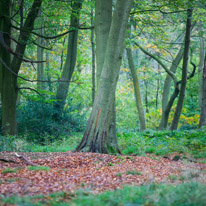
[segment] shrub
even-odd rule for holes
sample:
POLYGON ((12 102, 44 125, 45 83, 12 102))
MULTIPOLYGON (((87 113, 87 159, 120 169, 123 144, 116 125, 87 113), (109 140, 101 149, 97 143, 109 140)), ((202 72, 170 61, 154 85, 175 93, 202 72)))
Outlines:
POLYGON ((82 110, 82 105, 80 104, 73 105, 71 104, 65 108, 63 112, 57 120, 53 118, 57 111, 54 106, 53 102, 36 101, 32 100, 28 100, 18 108, 18 126, 19 134, 26 134, 26 139, 30 141, 35 141, 33 142, 44 144, 60 137, 61 136, 71 134, 71 132, 78 132, 84 130, 85 120, 85 112, 81 112, 82 110))

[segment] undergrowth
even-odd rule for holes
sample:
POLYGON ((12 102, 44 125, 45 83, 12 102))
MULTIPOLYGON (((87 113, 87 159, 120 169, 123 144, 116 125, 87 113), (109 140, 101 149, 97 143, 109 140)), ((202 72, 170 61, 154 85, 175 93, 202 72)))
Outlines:
POLYGON ((204 206, 206 202, 206 185, 201 184, 196 182, 188 182, 183 184, 174 186, 175 185, 161 184, 151 184, 142 186, 134 187, 130 186, 126 186, 122 189, 117 190, 113 191, 109 191, 96 195, 93 194, 89 191, 78 191, 72 194, 64 192, 55 193, 48 196, 41 195, 37 195, 32 197, 16 197, 18 196, 0 198, 0 204, 16 204, 20 206, 27 205, 33 206, 50 205, 56 205, 61 206, 65 205, 80 206, 106 206, 116 206, 120 205, 129 206, 137 205, 154 206, 197 206, 204 206))
MULTIPOLYGON (((144 156, 148 154, 153 154, 162 156, 166 156, 172 153, 177 153, 181 154, 190 155, 196 159, 200 159, 204 163, 206 156, 206 128, 200 130, 170 131, 154 131, 150 130, 143 132, 121 132, 117 133, 119 145, 120 149, 124 155, 135 155, 144 156)), ((75 149, 80 141, 83 135, 81 132, 76 132, 67 136, 63 136, 59 139, 52 142, 49 141, 44 144, 46 145, 36 144, 31 142, 25 141, 28 139, 26 135, 21 137, 16 138, 11 136, 5 137, 0 136, 0 151, 8 151, 31 152, 64 152, 75 149)))

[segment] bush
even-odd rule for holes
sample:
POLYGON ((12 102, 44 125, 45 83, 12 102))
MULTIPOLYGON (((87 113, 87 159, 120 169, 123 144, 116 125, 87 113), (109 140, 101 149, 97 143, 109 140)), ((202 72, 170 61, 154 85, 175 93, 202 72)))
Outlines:
POLYGON ((34 141, 35 143, 39 143, 44 144, 51 141, 55 140, 61 136, 71 134, 71 132, 78 132, 84 130, 85 120, 85 113, 86 112, 82 113, 82 105, 80 104, 75 105, 69 104, 69 106, 65 108, 63 112, 58 119, 53 119, 54 115, 58 112, 55 108, 53 103, 49 102, 40 101, 28 100, 18 108, 18 119, 17 117, 18 125, 18 130, 20 135, 26 136, 26 139, 30 141, 34 141))

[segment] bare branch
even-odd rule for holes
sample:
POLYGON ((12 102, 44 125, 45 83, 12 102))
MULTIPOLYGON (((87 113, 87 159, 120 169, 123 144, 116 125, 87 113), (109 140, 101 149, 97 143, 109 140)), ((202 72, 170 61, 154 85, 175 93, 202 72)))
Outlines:
POLYGON ((0 60, 0 61, 7 70, 8 70, 14 75, 19 78, 20 78, 25 81, 32 82, 32 83, 35 82, 46 82, 50 83, 61 82, 73 82, 71 83, 81 84, 80 82, 65 80, 55 80, 51 81, 43 80, 31 80, 23 77, 17 74, 8 66, 7 65, 2 59, 1 57, 0 60))
POLYGON ((139 45, 137 42, 134 42, 136 46, 138 46, 142 52, 143 52, 147 55, 156 60, 163 68, 166 72, 170 75, 174 82, 177 82, 177 79, 174 73, 170 71, 164 63, 156 56, 152 54, 139 45))
MULTIPOLYGON (((47 36, 41 35, 37 33, 32 31, 31 33, 37 36, 48 40, 49 39, 55 39, 63 36, 78 29, 83 30, 93 29, 95 27, 91 26, 93 27, 78 27, 74 29, 71 29, 61 34, 54 36, 47 36)), ((22 30, 20 28, 13 25, 11 25, 12 27, 18 30, 22 30)))
POLYGON ((44 98, 42 94, 35 89, 28 87, 20 87, 17 89, 22 90, 20 89, 30 90, 35 92, 40 96, 43 98, 44 98))
MULTIPOLYGON (((1 44, 7 51, 23 61, 29 63, 42 63, 46 61, 37 61, 26 59, 22 57, 19 57, 23 55, 20 54, 15 52, 5 43, 3 33, 4 32, 0 31, 0 42, 1 44)), ((14 40, 13 38, 12 40, 14 40)), ((16 43, 16 40, 15 41, 16 43)))

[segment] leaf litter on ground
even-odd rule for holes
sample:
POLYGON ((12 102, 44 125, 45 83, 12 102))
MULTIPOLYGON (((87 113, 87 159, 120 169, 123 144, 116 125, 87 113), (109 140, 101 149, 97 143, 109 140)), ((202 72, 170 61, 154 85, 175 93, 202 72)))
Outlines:
POLYGON ((7 159, 11 159, 15 162, 0 162, 0 194, 4 196, 21 195, 19 196, 29 195, 31 196, 41 194, 46 195, 57 192, 64 191, 71 193, 81 189, 97 193, 107 190, 112 190, 120 188, 124 185, 143 185, 149 183, 155 183, 168 182, 177 184, 192 178, 202 183, 206 183, 206 164, 201 163, 187 162, 186 163, 182 160, 174 161, 170 158, 156 158, 152 156, 133 156, 129 158, 123 155, 119 156, 104 154, 73 152, 67 152, 43 153, 20 153, 37 165, 32 168, 28 164, 20 159, 16 158, 13 152, 1 152, 0 156, 7 159), (4 171, 8 169, 8 173, 4 171))

